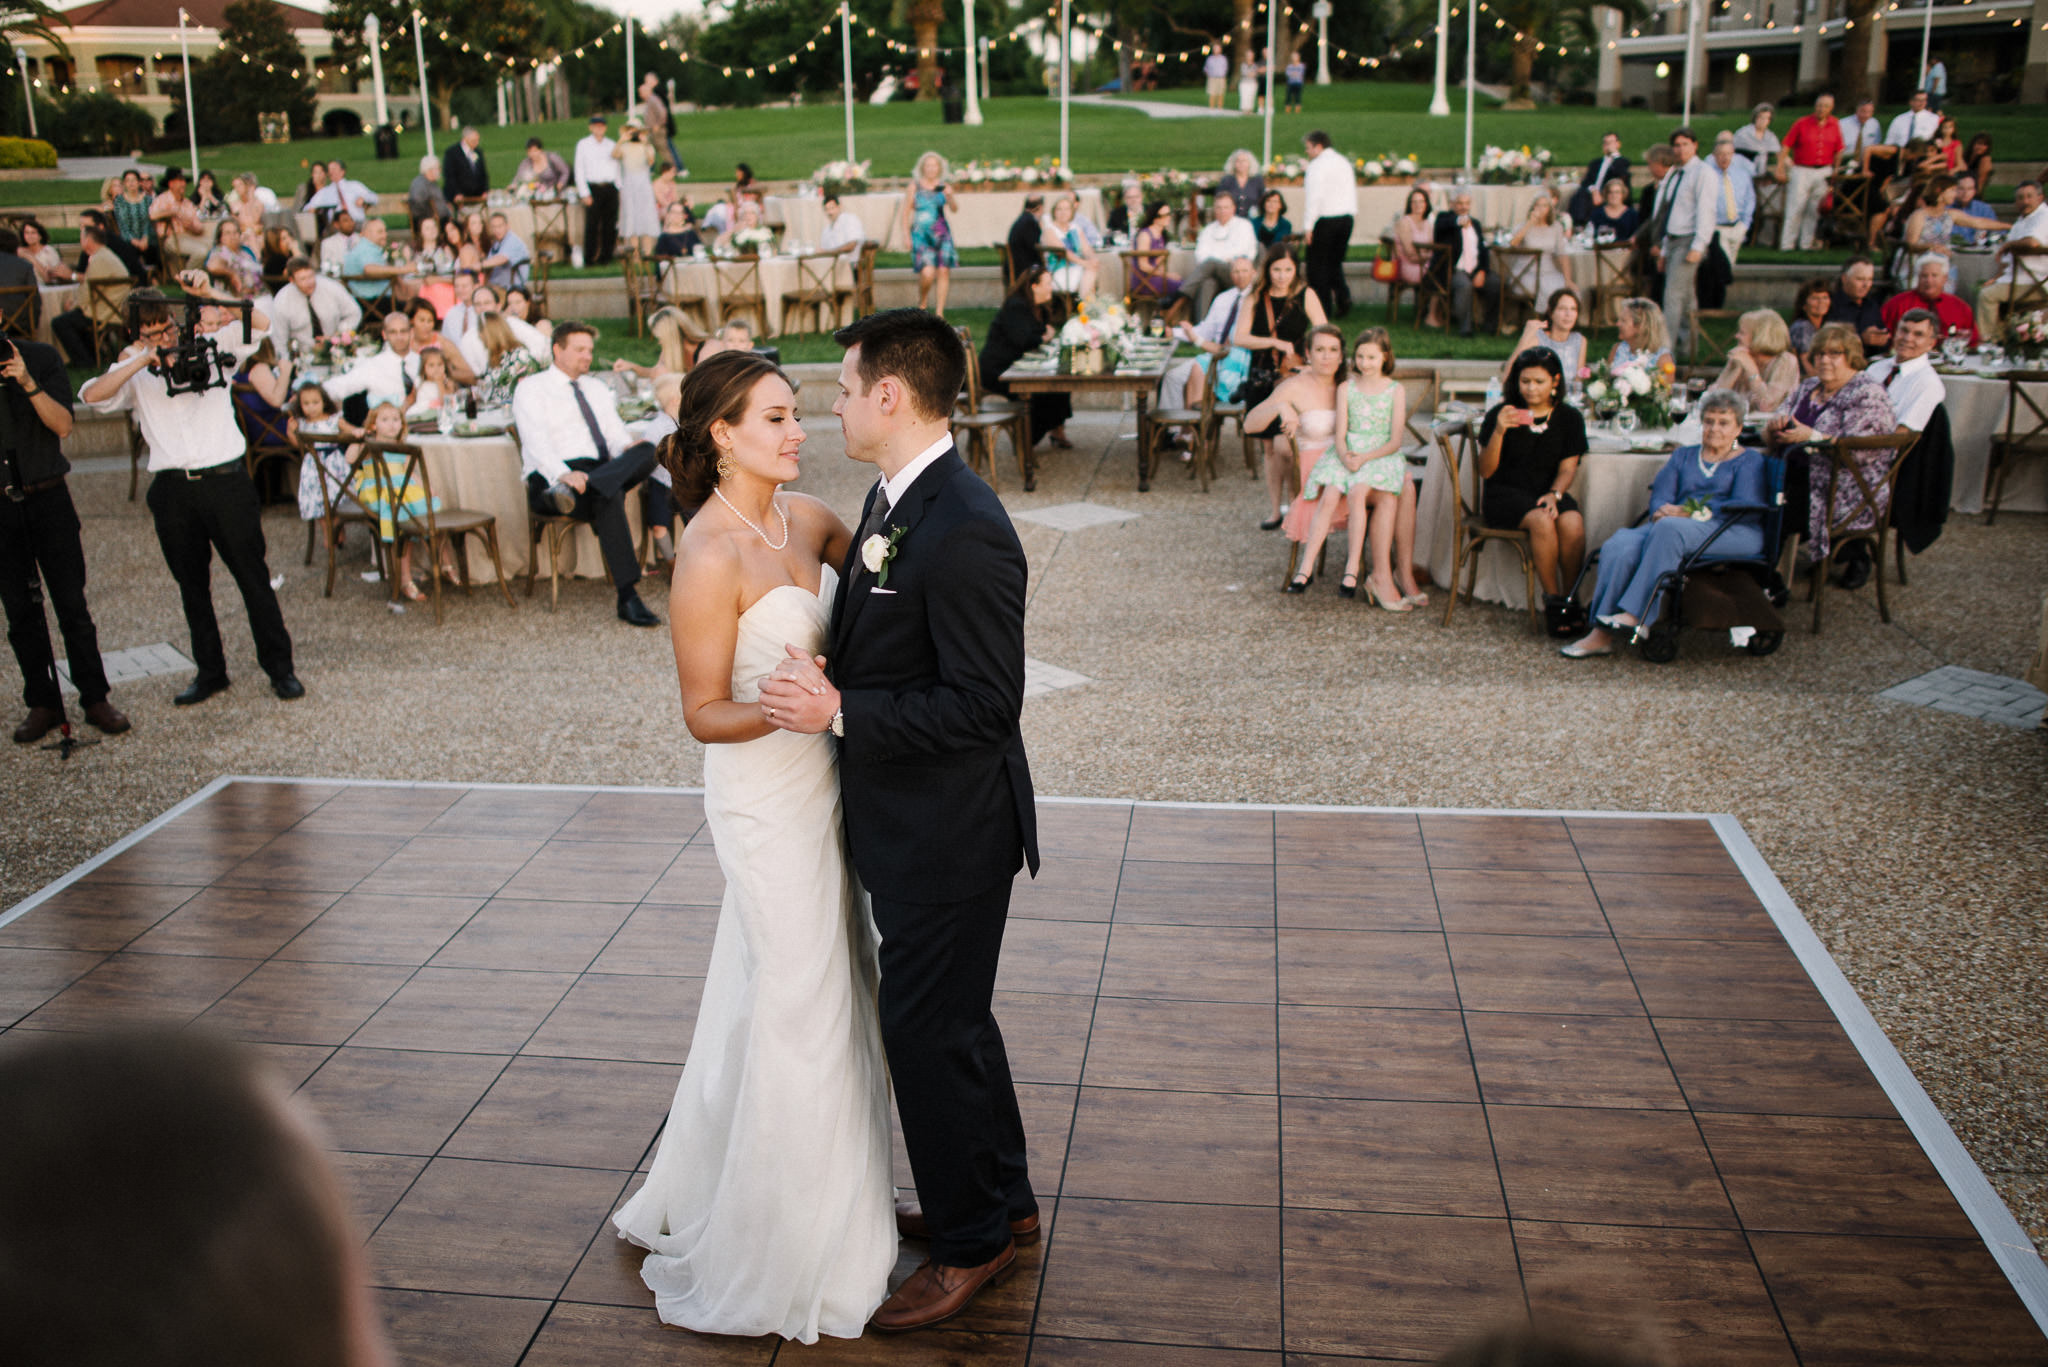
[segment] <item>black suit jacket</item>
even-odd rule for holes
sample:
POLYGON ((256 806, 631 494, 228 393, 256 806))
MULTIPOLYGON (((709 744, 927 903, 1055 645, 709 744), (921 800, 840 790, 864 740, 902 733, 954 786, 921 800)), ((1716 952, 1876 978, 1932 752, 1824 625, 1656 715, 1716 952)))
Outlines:
MULTIPOLYGON (((1455 213, 1447 210, 1437 214, 1433 228, 1433 242, 1451 248, 1453 252, 1451 270, 1455 271, 1456 253, 1460 245, 1461 234, 1455 213)), ((1474 225, 1479 237, 1475 275, 1488 270, 1489 254, 1485 229, 1475 221, 1474 225)))
POLYGON ((1955 458, 1949 417, 1944 403, 1936 405, 1919 442, 1901 465, 1895 484, 1890 517, 1907 549, 1918 555, 1939 539, 1951 502, 1955 458))
MULTIPOLYGON (((884 533, 902 528, 885 587, 865 568, 858 539, 846 559, 835 600, 828 659, 845 718, 839 760, 850 860, 870 893, 894 900, 928 904, 962 901, 1009 880, 1023 863, 1038 871, 1033 794, 1019 723, 1024 683, 1025 556, 1006 512, 991 488, 950 450, 918 476, 884 525, 884 533)), ((877 485, 862 512, 863 526, 881 490, 877 485)))
POLYGON ((1040 249, 1042 230, 1039 218, 1025 211, 1011 225, 1007 238, 1013 274, 1019 277, 1032 266, 1041 264, 1043 258, 1040 249))
POLYGON ((1590 191, 1597 197, 1604 185, 1606 179, 1620 178, 1627 182, 1631 174, 1631 162, 1624 156, 1616 156, 1604 177, 1599 176, 1602 157, 1596 156, 1589 161, 1580 186, 1590 191))
POLYGON ((491 188, 484 155, 481 148, 472 156, 459 139, 443 155, 443 181, 449 198, 485 197, 491 188))

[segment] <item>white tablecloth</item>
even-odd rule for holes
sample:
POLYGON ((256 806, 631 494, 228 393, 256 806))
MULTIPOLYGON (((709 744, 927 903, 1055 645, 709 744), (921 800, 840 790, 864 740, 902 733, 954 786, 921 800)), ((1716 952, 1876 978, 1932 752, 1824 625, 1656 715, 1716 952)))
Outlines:
MULTIPOLYGON (((1010 228, 1022 211, 1026 191, 957 191, 958 211, 948 210, 948 221, 956 246, 961 248, 994 246, 1007 241, 1010 228)), ((1100 225, 1105 222, 1102 190, 1098 187, 1082 187, 1077 191, 1080 214, 1100 225)), ((888 240, 888 250, 909 250, 908 238, 900 231, 901 211, 898 207, 898 228, 888 240)), ((1049 190, 1039 190, 1047 195, 1049 204, 1053 193, 1049 190)))
MULTIPOLYGON (((909 248, 900 228, 902 192, 887 192, 842 196, 842 209, 858 218, 866 239, 880 243, 882 250, 903 251, 909 248)), ((768 224, 782 227, 800 242, 818 244, 826 228, 822 197, 770 195, 764 199, 764 219, 768 224)))
POLYGON ((75 284, 39 285, 39 315, 35 332, 35 340, 47 345, 56 345, 51 323, 54 317, 74 307, 77 303, 79 287, 75 284))
MULTIPOLYGON (((1354 214, 1351 244, 1360 246, 1377 244, 1384 235, 1391 235, 1394 220, 1401 214, 1411 190, 1419 186, 1429 192, 1434 210, 1447 210, 1457 187, 1437 181, 1398 185, 1380 184, 1360 186, 1357 191, 1357 208, 1354 214)), ((1542 186, 1473 185, 1462 187, 1473 195, 1473 212, 1488 230, 1519 227, 1526 218, 1530 206, 1542 186)), ((1306 234, 1304 186, 1280 186, 1289 220, 1298 232, 1306 234)))
MULTIPOLYGON (((663 292, 673 298, 680 293, 709 297, 714 324, 720 311, 719 301, 729 292, 762 293, 769 337, 783 333, 785 293, 798 293, 830 269, 833 288, 851 292, 855 276, 851 254, 843 254, 829 262, 823 257, 802 258, 810 264, 800 269, 798 258, 777 256, 759 258, 758 279, 751 278, 751 264, 734 261, 681 261, 665 266, 663 292)), ((853 307, 850 295, 841 303, 837 319, 829 324, 833 328, 852 321, 853 307)), ((799 321, 806 327, 815 326, 814 310, 806 305, 799 310, 799 321)))
POLYGON ((1993 277, 1998 260, 1990 249, 1972 249, 1956 248, 1951 250, 1949 291, 1973 302, 1981 285, 1993 277))
MULTIPOLYGON (((2004 380, 1945 374, 1943 380, 1955 454, 1951 507, 1958 512, 1975 513, 1983 511, 1985 475, 1989 465, 1991 437, 2004 434, 2007 418, 2008 383, 2004 380)), ((2048 461, 2028 459, 2009 467, 2000 510, 2048 512, 2048 461)), ((2035 403, 2048 412, 2048 383, 2025 386, 2035 403)), ((2029 430, 2036 420, 2022 403, 2015 426, 2020 433, 2029 430)))
MULTIPOLYGON (((433 493, 445 506, 494 515, 503 565, 508 578, 523 577, 528 565, 527 494, 518 448, 509 437, 458 439, 428 434, 410 438, 422 448, 433 493)), ((602 578, 606 572, 595 534, 587 525, 579 528, 565 546, 562 569, 565 575, 602 578)), ((467 538, 470 575, 479 584, 495 581, 489 556, 475 538, 467 538)), ((637 545, 642 525, 637 490, 626 498, 628 521, 637 545)), ((538 550, 541 576, 547 573, 545 541, 538 550)))

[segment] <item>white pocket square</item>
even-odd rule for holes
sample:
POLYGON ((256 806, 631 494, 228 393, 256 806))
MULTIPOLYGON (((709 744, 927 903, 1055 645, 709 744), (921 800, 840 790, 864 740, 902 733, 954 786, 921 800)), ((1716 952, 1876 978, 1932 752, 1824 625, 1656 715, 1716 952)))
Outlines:
POLYGON ((898 592, 877 586, 871 586, 870 591, 871 595, 878 595, 895 596, 898 592))

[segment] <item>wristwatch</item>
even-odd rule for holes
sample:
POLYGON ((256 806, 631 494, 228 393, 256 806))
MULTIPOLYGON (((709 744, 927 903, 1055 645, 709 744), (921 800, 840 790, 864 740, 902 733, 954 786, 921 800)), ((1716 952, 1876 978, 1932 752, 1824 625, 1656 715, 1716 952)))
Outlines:
POLYGON ((844 738, 845 728, 843 708, 835 710, 830 722, 830 730, 835 737, 844 738))

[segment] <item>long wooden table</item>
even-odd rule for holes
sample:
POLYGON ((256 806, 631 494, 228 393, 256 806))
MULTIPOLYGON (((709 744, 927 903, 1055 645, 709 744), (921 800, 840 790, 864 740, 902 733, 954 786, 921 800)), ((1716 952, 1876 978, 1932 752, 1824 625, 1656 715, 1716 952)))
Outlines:
MULTIPOLYGON (((1138 423, 1137 436, 1137 488, 1141 492, 1149 491, 1153 469, 1150 436, 1144 419, 1150 399, 1171 363, 1170 359, 1163 363, 1142 368, 1080 375, 1033 371, 1019 372, 1014 366, 999 377, 1002 384, 1014 397, 1040 393, 1093 393, 1126 394, 1134 396, 1138 423)), ((1027 461, 1027 488, 1031 487, 1032 463, 1027 461)))

